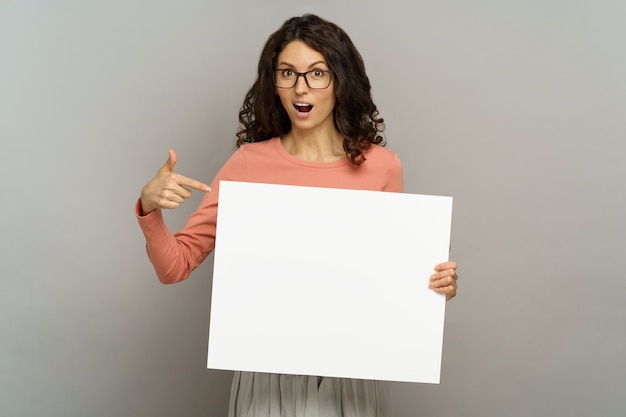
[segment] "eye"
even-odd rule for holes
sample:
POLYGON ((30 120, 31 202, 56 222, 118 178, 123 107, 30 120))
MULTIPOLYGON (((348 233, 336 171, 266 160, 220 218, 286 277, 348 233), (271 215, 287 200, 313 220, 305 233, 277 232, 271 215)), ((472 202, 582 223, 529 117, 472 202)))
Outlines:
POLYGON ((316 70, 312 70, 311 72, 313 76, 313 77, 318 78, 322 78, 325 76, 325 72, 323 70, 315 69, 316 70))
POLYGON ((293 70, 289 69, 284 69, 280 70, 280 76, 287 78, 295 76, 293 70))

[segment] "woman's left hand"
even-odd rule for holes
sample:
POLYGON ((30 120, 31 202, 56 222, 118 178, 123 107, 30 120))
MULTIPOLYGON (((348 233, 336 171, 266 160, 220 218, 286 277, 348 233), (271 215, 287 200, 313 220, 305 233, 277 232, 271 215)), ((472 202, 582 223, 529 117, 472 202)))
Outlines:
POLYGON ((458 276, 456 272, 457 266, 456 262, 452 261, 448 261, 434 266, 435 273, 431 275, 429 285, 435 292, 447 295, 446 296, 446 301, 456 296, 458 276))

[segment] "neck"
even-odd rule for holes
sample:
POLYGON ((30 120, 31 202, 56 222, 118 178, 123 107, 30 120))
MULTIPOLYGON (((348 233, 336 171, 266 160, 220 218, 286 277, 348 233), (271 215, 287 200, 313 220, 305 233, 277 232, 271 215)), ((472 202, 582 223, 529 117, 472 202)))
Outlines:
POLYGON ((334 129, 330 132, 314 131, 316 132, 291 131, 281 138, 282 144, 286 151, 297 158, 313 162, 330 162, 345 158, 345 152, 343 148, 343 137, 334 129))

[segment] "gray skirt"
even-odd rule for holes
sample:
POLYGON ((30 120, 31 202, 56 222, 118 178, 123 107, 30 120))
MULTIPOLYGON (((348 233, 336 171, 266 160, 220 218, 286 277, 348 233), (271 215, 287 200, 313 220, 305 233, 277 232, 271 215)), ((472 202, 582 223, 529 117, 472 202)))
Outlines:
POLYGON ((235 372, 232 386, 228 417, 389 417, 389 393, 387 383, 380 381, 309 376, 240 372, 235 372))

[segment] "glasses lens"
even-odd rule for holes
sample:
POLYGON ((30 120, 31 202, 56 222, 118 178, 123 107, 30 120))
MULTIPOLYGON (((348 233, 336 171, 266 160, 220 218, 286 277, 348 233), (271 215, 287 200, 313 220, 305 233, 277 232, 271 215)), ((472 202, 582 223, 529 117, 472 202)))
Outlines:
POLYGON ((313 70, 306 73, 306 77, 308 84, 310 88, 319 89, 325 88, 329 86, 330 80, 330 76, 329 72, 320 70, 313 70))
POLYGON ((275 85, 280 88, 292 88, 296 83, 297 78, 297 74, 293 71, 288 69, 276 69, 274 79, 275 85))

